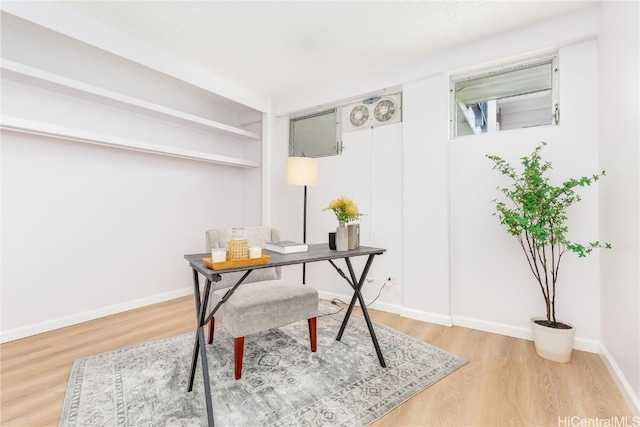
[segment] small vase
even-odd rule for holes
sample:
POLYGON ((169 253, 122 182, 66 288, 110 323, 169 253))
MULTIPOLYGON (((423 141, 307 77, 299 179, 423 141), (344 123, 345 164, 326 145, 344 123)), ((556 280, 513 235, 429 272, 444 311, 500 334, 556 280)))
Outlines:
POLYGON ((348 251, 348 230, 346 226, 344 221, 340 221, 338 226, 336 230, 336 235, 335 239, 336 245, 336 251, 348 251))

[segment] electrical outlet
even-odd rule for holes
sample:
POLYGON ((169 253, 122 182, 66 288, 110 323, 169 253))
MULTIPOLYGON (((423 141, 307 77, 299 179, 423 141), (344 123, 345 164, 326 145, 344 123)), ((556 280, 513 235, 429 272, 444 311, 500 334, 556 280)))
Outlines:
POLYGON ((397 285, 398 283, 398 281, 397 276, 393 275, 388 275, 385 282, 385 286, 390 286, 397 285))

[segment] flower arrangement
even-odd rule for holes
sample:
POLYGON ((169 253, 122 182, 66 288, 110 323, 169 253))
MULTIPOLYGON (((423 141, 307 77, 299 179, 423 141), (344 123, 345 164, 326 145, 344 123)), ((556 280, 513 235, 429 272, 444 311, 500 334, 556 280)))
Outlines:
POLYGON ((360 213, 357 204, 350 198, 343 196, 338 198, 331 201, 327 207, 322 210, 333 210, 339 222, 349 222, 358 220, 358 219, 365 214, 360 213))

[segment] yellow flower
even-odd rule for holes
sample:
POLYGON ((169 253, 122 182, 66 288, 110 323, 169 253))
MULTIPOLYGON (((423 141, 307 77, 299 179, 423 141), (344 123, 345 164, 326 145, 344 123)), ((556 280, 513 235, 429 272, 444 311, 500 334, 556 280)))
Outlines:
POLYGON ((338 220, 342 222, 348 222, 357 220, 365 214, 360 213, 357 205, 352 199, 345 196, 338 197, 340 198, 332 200, 329 204, 324 210, 333 210, 338 220))

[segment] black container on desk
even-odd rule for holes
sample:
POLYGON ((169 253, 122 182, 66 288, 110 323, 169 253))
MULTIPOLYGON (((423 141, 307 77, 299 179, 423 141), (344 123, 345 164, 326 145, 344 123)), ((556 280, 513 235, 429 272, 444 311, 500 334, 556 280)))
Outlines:
POLYGON ((336 232, 329 232, 329 249, 334 250, 336 250, 336 241, 335 243, 336 232))

